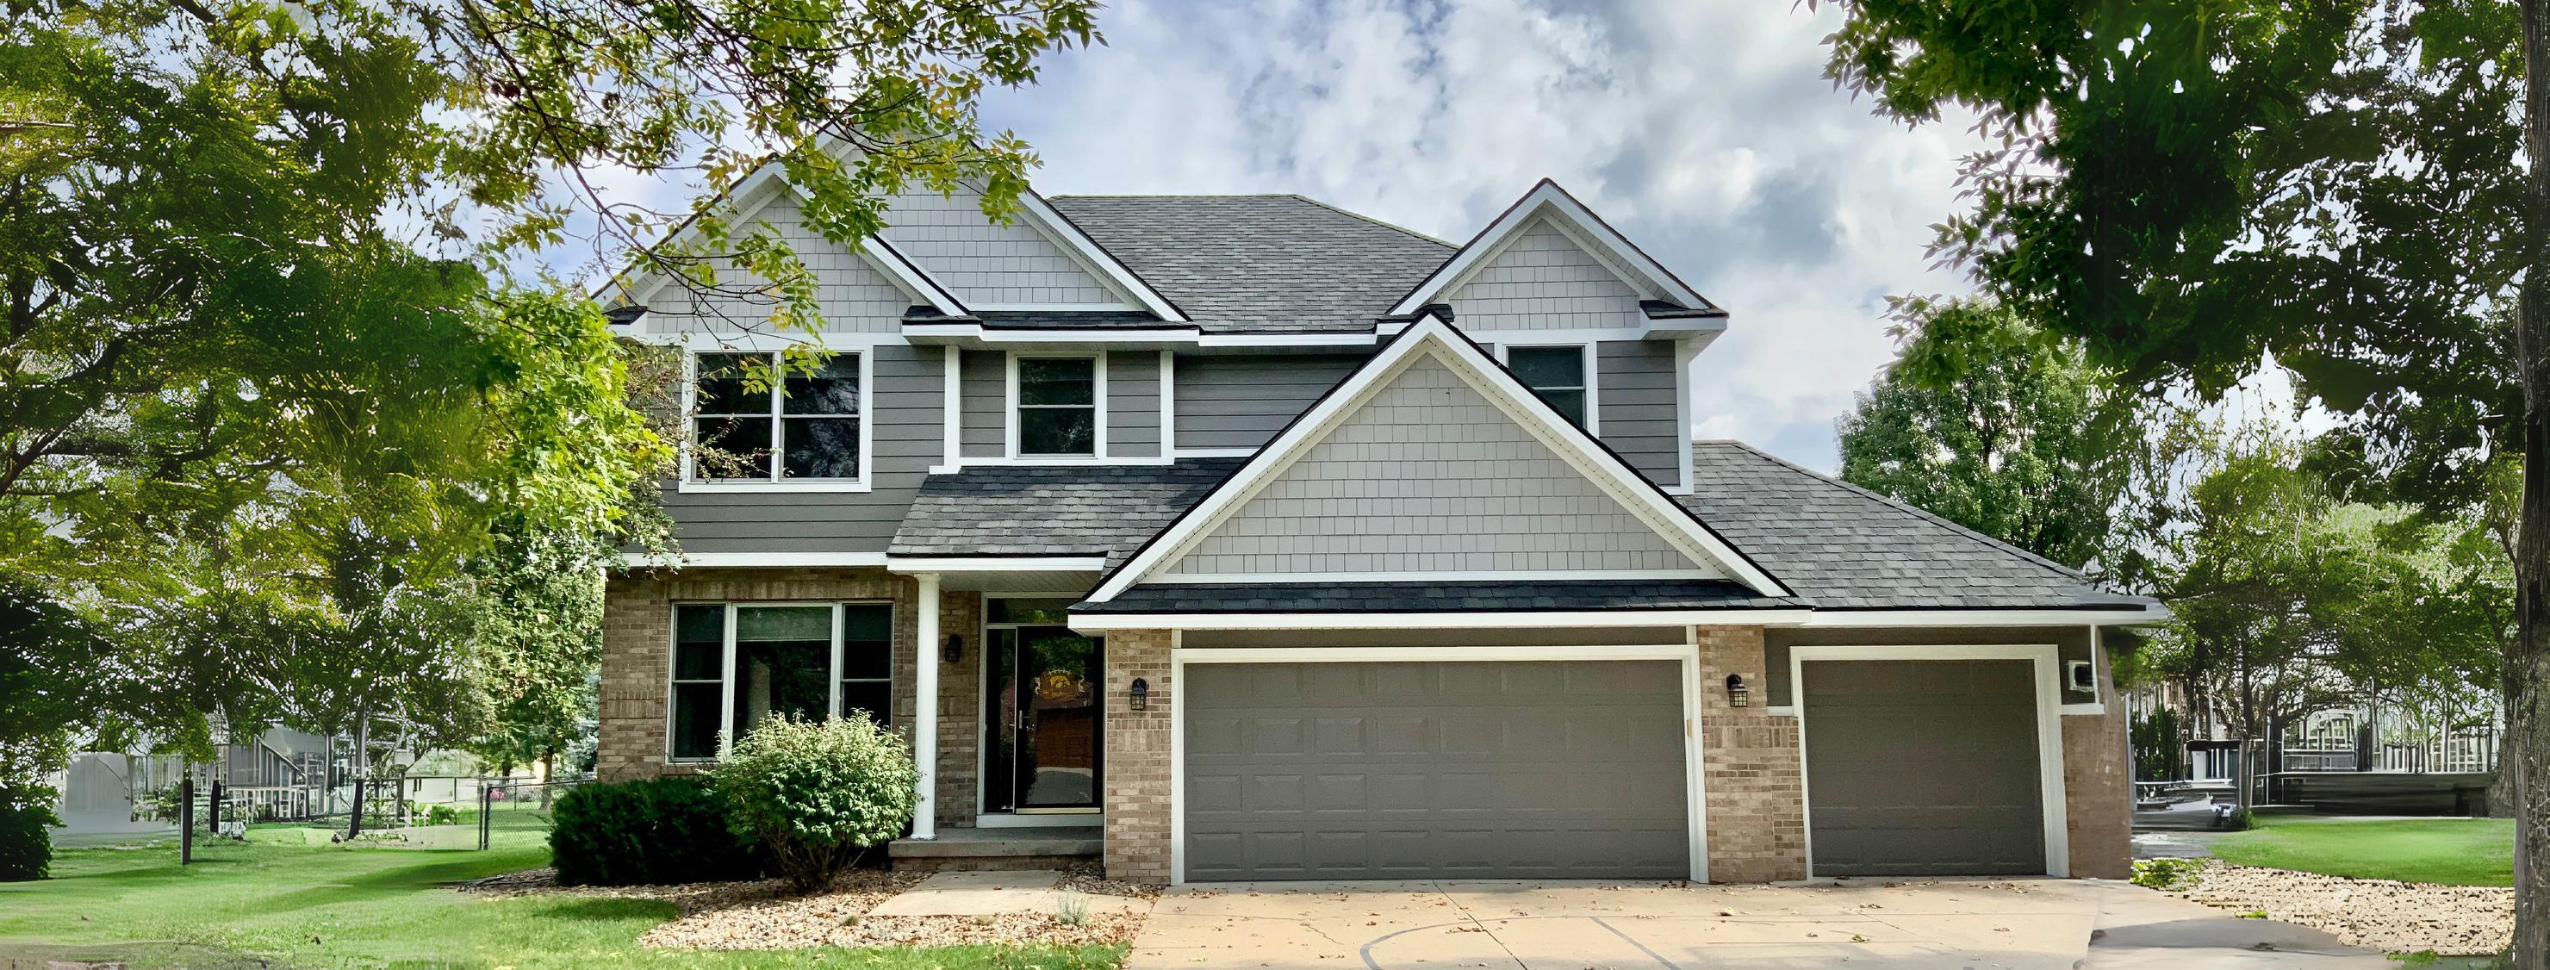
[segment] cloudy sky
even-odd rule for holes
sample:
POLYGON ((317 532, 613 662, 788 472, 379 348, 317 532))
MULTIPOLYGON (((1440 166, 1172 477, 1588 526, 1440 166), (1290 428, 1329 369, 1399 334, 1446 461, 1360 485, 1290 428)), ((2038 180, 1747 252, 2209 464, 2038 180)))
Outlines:
POLYGON ((990 98, 987 122, 1023 134, 1046 160, 1035 184, 1046 194, 1297 192, 1455 241, 1464 241, 1541 177, 1553 177, 1732 315, 1729 333, 1698 360, 1696 422, 1702 437, 1737 437, 1819 470, 1836 468, 1832 423, 1893 352, 1881 315, 1888 294, 1965 292, 1962 274, 1932 268, 1922 254, 1933 224, 1955 210, 1954 160, 1971 146, 1961 120, 1912 130, 1872 115, 1821 77, 1822 39, 1839 20, 1829 5, 1813 13, 1787 0, 1661 0, 1586 4, 1501 0, 1429 2, 1277 0, 1240 4, 1117 0, 1100 15, 1107 46, 1053 56, 1040 86, 990 98))

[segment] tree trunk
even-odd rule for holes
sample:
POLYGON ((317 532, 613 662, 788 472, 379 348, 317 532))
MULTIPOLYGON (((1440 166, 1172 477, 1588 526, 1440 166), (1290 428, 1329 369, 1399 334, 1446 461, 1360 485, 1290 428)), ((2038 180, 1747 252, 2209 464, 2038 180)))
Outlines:
POLYGON ((2550 232, 2550 100, 2550 0, 2523 0, 2522 9, 2526 81, 2524 111, 2526 153, 2529 159, 2521 236, 2526 271, 2518 305, 2517 355, 2526 402, 2523 433, 2525 465, 2516 561, 2518 631, 2514 655, 2505 666, 2510 677, 2507 746, 2513 753, 2500 761, 2516 770, 2515 923, 2511 953, 2514 970, 2550 970, 2550 886, 2545 886, 2539 863, 2550 853, 2550 790, 2543 782, 2550 779, 2550 720, 2539 709, 2540 687, 2550 679, 2550 604, 2543 586, 2550 578, 2550 232))
POLYGON ((368 752, 368 714, 358 714, 356 722, 354 750, 350 763, 353 774, 353 793, 347 838, 350 842, 361 834, 366 789, 370 774, 368 752))

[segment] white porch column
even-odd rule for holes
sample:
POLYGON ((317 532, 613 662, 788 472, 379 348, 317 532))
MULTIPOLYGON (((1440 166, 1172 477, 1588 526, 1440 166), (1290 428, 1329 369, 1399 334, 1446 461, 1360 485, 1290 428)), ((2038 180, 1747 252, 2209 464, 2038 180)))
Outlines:
POLYGON ((912 839, 935 839, 935 766, 938 743, 938 729, 941 605, 940 576, 932 572, 915 575, 918 586, 916 629, 917 663, 914 740, 918 787, 912 839))

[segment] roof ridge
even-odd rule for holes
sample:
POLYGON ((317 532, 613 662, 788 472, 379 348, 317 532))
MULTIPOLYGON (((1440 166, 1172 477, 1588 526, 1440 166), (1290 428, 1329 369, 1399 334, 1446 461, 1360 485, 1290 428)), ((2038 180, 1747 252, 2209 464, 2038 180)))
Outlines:
POLYGON ((2004 553, 2050 570, 2062 576, 2097 588, 2097 582, 2084 574, 2003 540, 1992 537, 1923 509, 1832 476, 1828 476, 1766 452, 1748 443, 1732 439, 1698 439, 1694 444, 1731 446, 1799 474, 1840 487, 1861 496, 1905 511, 2004 553))
POLYGON ((1359 212, 1348 210, 1336 205, 1294 192, 1292 198, 1362 221, 1425 241, 1434 243, 1456 250, 1460 248, 1458 244, 1359 212))

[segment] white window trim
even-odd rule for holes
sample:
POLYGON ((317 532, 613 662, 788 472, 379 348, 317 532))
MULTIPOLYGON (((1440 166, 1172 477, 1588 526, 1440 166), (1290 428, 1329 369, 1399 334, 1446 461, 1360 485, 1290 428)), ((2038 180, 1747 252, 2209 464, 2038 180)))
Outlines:
MULTIPOLYGON (((1108 403, 1108 352, 1027 352, 1011 351, 1006 354, 1006 389, 1004 411, 1005 437, 1004 460, 1010 464, 1109 464, 1107 431, 1110 418, 1108 403), (1087 456, 1022 454, 1020 448, 1020 363, 1022 359, 1085 359, 1093 361, 1093 453, 1087 456)), ((982 464, 978 458, 966 464, 982 464)))
POLYGON ((1805 663, 1820 661, 1972 660, 2024 660, 2032 662, 2046 875, 2063 879, 2070 875, 2067 808, 2065 800, 2065 768, 2062 746, 2060 663, 2057 645, 2045 644, 1961 645, 1799 645, 1789 648, 1791 702, 1798 718, 1801 811, 1804 822, 1808 877, 1815 878, 1811 795, 1809 791, 1806 737, 1813 717, 1805 710, 1803 672, 1805 663))
POLYGON ((1577 661, 1671 660, 1679 664, 1682 690, 1688 850, 1691 882, 1706 883, 1709 879, 1705 784, 1700 742, 1702 728, 1696 631, 1687 634, 1685 642, 1670 644, 1590 646, 1243 648, 1186 648, 1180 631, 1172 630, 1170 657, 1170 757, 1171 885, 1186 885, 1185 760, 1186 667, 1191 664, 1232 663, 1323 663, 1577 661))
MULTIPOLYGON (((666 607, 669 627, 666 645, 667 657, 664 763, 670 765, 714 764, 725 759, 733 739, 729 734, 735 706, 736 622, 741 608, 829 608, 831 621, 827 718, 839 719, 842 711, 842 671, 846 646, 844 637, 846 608, 853 606, 882 606, 888 610, 888 630, 892 631, 892 600, 849 599, 805 601, 675 600, 666 607), (676 710, 673 686, 684 681, 676 678, 680 642, 679 611, 688 606, 714 606, 722 608, 723 640, 721 650, 719 732, 718 754, 705 758, 676 756, 673 751, 676 710)), ((889 663, 888 722, 894 717, 891 667, 889 663)), ((873 682, 876 678, 863 678, 860 682, 873 682)), ((708 682, 692 678, 691 683, 708 682)), ((892 648, 889 631, 889 653, 892 648)))
MULTIPOLYGON (((692 440, 696 426, 698 359, 706 353, 761 354, 777 364, 779 350, 749 349, 725 350, 685 350, 683 369, 682 410, 684 425, 679 454, 678 493, 864 493, 872 491, 874 464, 875 387, 874 372, 875 353, 869 347, 843 351, 857 356, 859 373, 859 476, 852 479, 772 479, 702 481, 695 476, 692 440)), ((784 373, 771 391, 774 443, 784 431, 784 373)), ((775 452, 770 458, 774 476, 784 455, 775 452)))
POLYGON ((1514 349, 1574 349, 1579 352, 1582 368, 1585 418, 1583 429, 1589 435, 1600 438, 1600 403, 1597 342, 1589 340, 1534 339, 1496 345, 1497 361, 1511 372, 1510 354, 1514 349))

